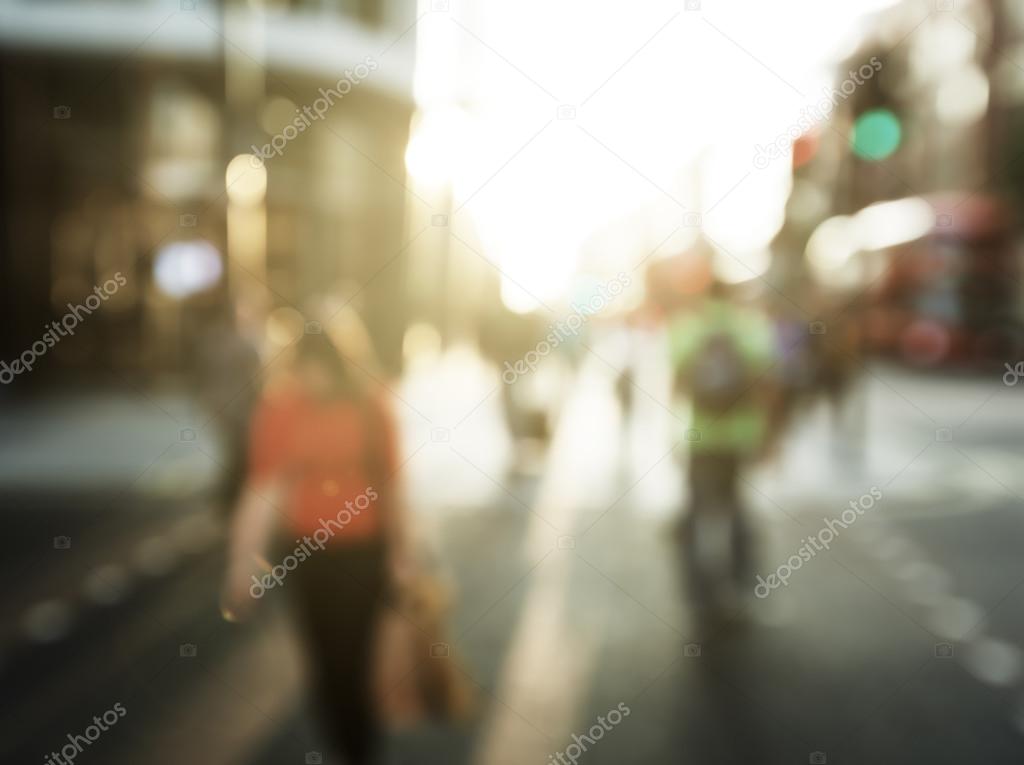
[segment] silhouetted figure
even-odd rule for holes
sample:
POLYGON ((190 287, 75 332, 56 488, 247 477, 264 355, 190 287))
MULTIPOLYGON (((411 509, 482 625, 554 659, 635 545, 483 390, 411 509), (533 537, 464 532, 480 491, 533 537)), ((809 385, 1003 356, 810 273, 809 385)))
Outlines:
POLYGON ((261 361, 256 347, 242 333, 236 323, 233 306, 225 300, 195 311, 200 321, 192 360, 198 397, 208 421, 216 424, 223 444, 222 476, 220 498, 224 512, 234 511, 245 482, 248 465, 249 431, 254 409, 259 399, 261 387, 261 361))
POLYGON ((689 396, 692 407, 692 422, 684 437, 689 447, 688 482, 689 505, 682 529, 686 562, 697 605, 714 608, 722 606, 722 582, 731 580, 734 595, 753 579, 752 536, 740 489, 741 473, 766 445, 773 384, 768 373, 776 358, 773 325, 759 312, 730 303, 724 285, 716 282, 693 311, 676 316, 669 328, 670 351, 678 387, 689 396), (714 573, 719 569, 728 569, 728 577, 714 573))

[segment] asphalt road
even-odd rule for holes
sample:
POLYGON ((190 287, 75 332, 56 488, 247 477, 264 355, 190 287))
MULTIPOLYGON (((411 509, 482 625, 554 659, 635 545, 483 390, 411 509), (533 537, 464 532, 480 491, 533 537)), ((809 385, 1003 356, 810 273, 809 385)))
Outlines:
MULTIPOLYGON (((671 446, 678 427, 652 380, 637 377, 643 391, 630 422, 620 422, 609 377, 590 367, 574 388, 544 467, 536 476, 496 472, 460 437, 420 446, 410 461, 445 460, 444 484, 484 475, 493 492, 474 505, 436 507, 424 518, 455 595, 449 629, 457 668, 478 697, 477 714, 464 727, 411 729, 388 738, 391 763, 545 763, 549 761, 668 763, 908 763, 1019 762, 1024 746, 1024 555, 1024 474, 1019 435, 1024 414, 1019 391, 993 379, 923 376, 877 366, 867 375, 864 396, 838 427, 825 410, 808 412, 778 460, 748 476, 746 494, 760 533, 759 570, 767 576, 872 487, 881 498, 765 598, 743 592, 741 625, 721 630, 702 624, 688 603, 671 528, 682 480, 671 446)), ((287 593, 271 599, 253 623, 235 626, 220 619, 216 600, 222 538, 210 508, 197 499, 135 505, 125 497, 89 501, 24 496, 5 500, 9 528, 4 563, 3 762, 39 762, 118 702, 128 713, 74 761, 304 763, 308 752, 324 750, 322 731, 302 694, 302 653, 289 629, 287 593), (73 537, 72 550, 53 550, 53 535, 73 537)))

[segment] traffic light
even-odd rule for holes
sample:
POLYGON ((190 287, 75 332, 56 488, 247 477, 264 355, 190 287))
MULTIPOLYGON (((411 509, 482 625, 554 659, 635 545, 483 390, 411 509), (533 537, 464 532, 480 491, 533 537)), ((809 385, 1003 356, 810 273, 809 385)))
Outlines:
POLYGON ((878 161, 886 158, 895 152, 901 143, 902 135, 902 127, 899 119, 892 111, 883 108, 870 110, 862 114, 855 120, 850 141, 852 151, 860 158, 871 161, 878 161))

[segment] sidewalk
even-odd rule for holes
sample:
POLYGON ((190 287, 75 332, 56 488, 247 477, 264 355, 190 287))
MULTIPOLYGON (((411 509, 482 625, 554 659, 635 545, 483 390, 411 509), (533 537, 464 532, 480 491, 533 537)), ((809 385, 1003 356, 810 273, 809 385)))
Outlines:
POLYGON ((146 395, 135 392, 113 390, 35 400, 25 406, 0 408, 0 485, 5 493, 34 494, 113 494, 122 491, 156 497, 172 498, 198 495, 211 488, 218 477, 221 449, 214 426, 185 395, 146 395))

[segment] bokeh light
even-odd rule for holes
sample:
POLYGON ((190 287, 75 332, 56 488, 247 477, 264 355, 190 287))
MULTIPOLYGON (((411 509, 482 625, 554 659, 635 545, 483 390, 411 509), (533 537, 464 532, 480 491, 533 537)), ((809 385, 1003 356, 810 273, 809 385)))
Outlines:
POLYGON ((851 140, 851 148, 858 157, 871 161, 877 161, 887 158, 896 151, 900 144, 902 136, 902 128, 899 120, 893 112, 887 109, 877 109, 866 112, 858 117, 854 124, 851 140))

